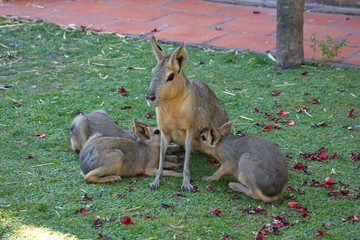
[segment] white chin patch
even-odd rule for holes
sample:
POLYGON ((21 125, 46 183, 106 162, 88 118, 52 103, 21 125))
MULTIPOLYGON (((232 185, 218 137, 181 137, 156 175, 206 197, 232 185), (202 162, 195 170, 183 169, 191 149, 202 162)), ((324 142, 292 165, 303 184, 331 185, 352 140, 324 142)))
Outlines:
POLYGON ((146 100, 148 106, 151 107, 155 107, 153 102, 152 101, 146 100))

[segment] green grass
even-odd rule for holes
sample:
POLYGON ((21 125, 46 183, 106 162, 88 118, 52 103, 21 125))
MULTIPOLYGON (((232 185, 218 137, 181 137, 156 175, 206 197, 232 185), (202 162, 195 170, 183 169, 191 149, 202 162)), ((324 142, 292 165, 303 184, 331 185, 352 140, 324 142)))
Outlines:
MULTIPOLYGON (((325 65, 318 67, 307 65, 296 69, 277 71, 271 70, 275 63, 265 56, 248 52, 235 54, 231 51, 222 51, 187 47, 189 57, 185 71, 188 77, 195 77, 207 82, 224 104, 231 118, 239 118, 232 130, 263 136, 278 144, 284 154, 289 154, 294 158, 288 159, 289 167, 300 161, 308 165, 312 175, 289 171, 289 185, 305 190, 305 194, 286 191, 283 199, 275 202, 273 207, 239 193, 239 199, 230 199, 236 192, 228 192, 227 183, 235 179, 229 174, 216 182, 205 182, 200 180, 201 176, 210 175, 218 168, 202 162, 210 156, 198 153, 192 153, 190 166, 193 184, 199 188, 199 192, 187 193, 178 199, 171 197, 181 186, 182 178, 162 178, 160 190, 152 191, 146 186, 155 178, 140 178, 124 177, 122 183, 100 184, 87 184, 79 173, 78 154, 69 150, 70 144, 67 138, 67 130, 77 108, 86 113, 99 109, 107 111, 110 117, 126 128, 130 126, 132 118, 139 118, 155 125, 156 119, 145 119, 145 113, 155 114, 155 109, 148 107, 144 99, 150 79, 150 72, 156 61, 148 41, 131 39, 114 34, 85 31, 32 21, 1 18, 0 66, 0 84, 13 84, 12 88, 0 91, 0 238, 8 239, 98 239, 97 234, 109 235, 113 239, 219 239, 227 233, 233 239, 252 239, 254 231, 259 231, 265 223, 273 223, 273 217, 287 212, 287 222, 300 221, 296 225, 280 228, 281 236, 267 235, 266 239, 308 239, 317 237, 312 233, 317 230, 327 230, 326 239, 360 239, 359 223, 342 222, 343 218, 360 212, 359 200, 350 201, 347 197, 330 199, 329 192, 325 187, 300 186, 305 179, 308 183, 313 179, 324 182, 326 177, 349 184, 349 186, 333 185, 337 190, 349 188, 351 196, 355 193, 352 189, 360 186, 358 161, 353 163, 347 154, 360 150, 360 128, 359 117, 352 118, 345 116, 351 108, 355 108, 354 115, 360 115, 359 95, 360 89, 359 68, 353 68, 325 65), (282 108, 290 114, 279 118, 282 128, 263 132, 255 123, 271 123, 259 113, 252 113, 253 107, 273 115, 282 108), (304 160, 299 156, 299 152, 314 152, 323 147, 329 153, 338 152, 340 157, 323 162, 304 160), (309 218, 302 218, 287 205, 291 200, 308 207, 309 218), (266 214, 249 214, 241 212, 242 208, 259 206, 267 210, 266 214), (120 225, 119 217, 129 215, 135 223, 130 225, 120 225), (91 226, 98 215, 104 221, 99 229, 91 226), (122 85, 130 94, 125 97, 116 92, 122 85), (73 211, 83 207, 91 211, 87 216, 73 211), (304 106, 308 106, 310 116, 295 111, 304 106), (314 128, 311 123, 326 122, 330 126, 314 128), (222 211, 222 217, 213 215, 210 210, 217 209, 222 211), (82 201, 80 197, 86 193, 93 198, 89 201, 82 201), (283 120, 295 120, 294 127, 283 124, 283 120), (281 90, 281 95, 271 96, 271 90, 281 90), (46 138, 39 138, 33 135, 41 132, 46 133, 46 138), (205 189, 210 183, 217 192, 210 192, 205 189), (141 218, 141 215, 154 215, 154 220, 141 218), (174 208, 163 208, 160 203, 172 204, 174 208), (309 102, 314 98, 321 99, 317 105, 309 102), (132 105, 132 109, 120 110, 123 105, 132 105), (282 107, 273 107, 275 97, 282 107), (111 195, 115 193, 126 194, 124 198, 111 195), (295 194, 296 200, 286 199, 291 194, 295 194), (353 130, 345 129, 344 125, 353 125, 353 130), (132 191, 125 190, 124 185, 131 185, 132 191), (307 76, 299 76, 304 71, 310 72, 307 76), (117 220, 110 222, 105 219, 111 217, 117 220), (322 227, 322 223, 329 223, 328 227, 322 227), (21 105, 13 104, 20 99, 21 105), (31 154, 34 159, 26 159, 31 154), (129 183, 136 178, 135 184, 129 183), (331 174, 333 168, 337 174, 331 174)), ((162 44, 166 52, 172 51, 178 46, 162 44)))

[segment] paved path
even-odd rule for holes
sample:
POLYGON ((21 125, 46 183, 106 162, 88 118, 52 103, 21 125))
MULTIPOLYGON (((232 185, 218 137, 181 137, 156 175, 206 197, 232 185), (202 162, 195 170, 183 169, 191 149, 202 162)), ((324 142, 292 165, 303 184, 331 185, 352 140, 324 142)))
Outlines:
MULTIPOLYGON (((154 34, 159 39, 178 42, 185 41, 189 44, 195 44, 208 47, 216 47, 240 50, 245 50, 249 49, 256 52, 273 52, 276 48, 276 9, 219 3, 195 0, 68 0, 9 0, 0 4, 0 15, 36 19, 59 24, 79 27, 84 25, 90 29, 109 31, 125 34, 133 34, 148 37, 154 34)), ((305 58, 313 58, 313 52, 310 40, 311 34, 317 33, 317 39, 324 40, 328 34, 332 36, 334 40, 341 40, 348 37, 348 46, 343 48, 338 57, 334 58, 334 61, 347 64, 360 65, 360 16, 309 12, 304 12, 304 48, 305 58)))

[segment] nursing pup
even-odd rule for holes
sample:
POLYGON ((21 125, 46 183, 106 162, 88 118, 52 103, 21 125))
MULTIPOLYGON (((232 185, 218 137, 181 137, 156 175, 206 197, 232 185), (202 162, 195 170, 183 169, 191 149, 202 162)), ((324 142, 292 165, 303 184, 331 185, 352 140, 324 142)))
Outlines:
POLYGON ((68 137, 71 143, 73 150, 77 151, 81 151, 87 140, 93 135, 98 133, 104 136, 118 137, 122 137, 134 140, 137 138, 134 135, 131 130, 126 130, 119 126, 113 121, 109 118, 106 112, 102 110, 98 110, 85 115, 80 115, 74 118, 69 128, 68 137))
POLYGON ((219 128, 215 128, 205 129, 200 135, 202 150, 216 158, 221 164, 220 168, 211 176, 203 177, 202 180, 217 180, 226 173, 230 172, 236 177, 239 182, 231 182, 228 184, 229 188, 235 191, 241 192, 255 199, 260 199, 264 201, 273 201, 281 198, 288 180, 288 166, 285 158, 276 145, 268 140, 259 136, 249 135, 243 137, 237 136, 226 136, 235 120, 233 120, 223 125, 219 128))
MULTIPOLYGON (((135 176, 142 173, 151 176, 155 176, 159 162, 160 143, 161 133, 159 129, 153 127, 135 124, 134 128, 134 135, 138 138, 134 140, 116 137, 108 137, 97 134, 91 136, 84 146, 79 157, 80 166, 84 179, 89 182, 99 183, 121 181, 121 176, 135 176)), ((182 166, 174 162, 164 161, 164 168, 172 168, 176 169, 182 166)), ((164 176, 181 176, 183 174, 168 170, 164 172, 164 176)))

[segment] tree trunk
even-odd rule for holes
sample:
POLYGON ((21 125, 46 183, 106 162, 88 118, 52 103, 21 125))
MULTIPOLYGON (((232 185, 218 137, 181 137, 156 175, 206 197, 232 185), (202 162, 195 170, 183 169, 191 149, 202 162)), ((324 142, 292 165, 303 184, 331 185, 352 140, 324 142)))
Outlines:
POLYGON ((305 0, 277 0, 277 38, 276 42, 277 60, 277 64, 279 68, 292 68, 297 67, 304 63, 303 38, 303 20, 304 4, 305 0))

